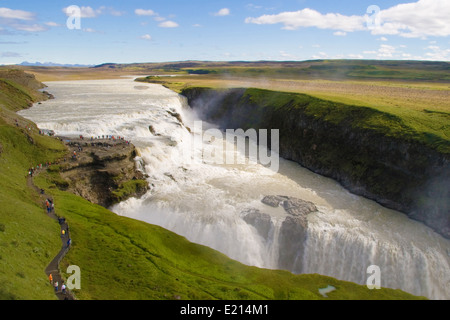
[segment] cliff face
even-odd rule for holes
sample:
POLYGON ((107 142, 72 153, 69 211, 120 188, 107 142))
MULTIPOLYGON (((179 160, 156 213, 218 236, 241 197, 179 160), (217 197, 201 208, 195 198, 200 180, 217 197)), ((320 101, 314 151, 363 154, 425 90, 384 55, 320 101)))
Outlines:
POLYGON ((61 183, 62 187, 94 203, 107 207, 133 196, 140 197, 149 189, 143 173, 136 168, 135 159, 137 152, 134 146, 123 141, 115 142, 106 139, 102 140, 76 139, 64 139, 70 150, 70 156, 65 159, 60 165, 61 176, 65 182, 61 183))
POLYGON ((298 198, 283 196, 275 196, 271 195, 265 197, 261 200, 265 205, 276 208, 281 206, 287 214, 282 222, 278 233, 274 232, 275 227, 270 215, 253 208, 247 210, 242 212, 243 219, 249 224, 255 227, 262 238, 267 242, 277 242, 282 250, 280 250, 277 263, 279 268, 297 273, 302 273, 302 259, 304 255, 304 246, 307 234, 308 223, 307 219, 307 215, 318 210, 313 203, 298 198), (278 238, 275 238, 275 234, 278 234, 278 238))
POLYGON ((4 70, 0 70, 0 104, 10 110, 15 111, 31 107, 34 102, 41 101, 53 98, 52 95, 45 91, 39 91, 47 86, 36 80, 34 75, 23 72, 23 71, 11 69, 6 69, 4 70))
POLYGON ((188 88, 181 93, 188 98, 189 105, 208 121, 216 123, 223 129, 280 129, 280 156, 288 160, 292 160, 317 173, 335 179, 351 192, 376 201, 385 206, 408 214, 411 218, 421 221, 449 239, 450 237, 450 156, 411 137, 407 128, 402 127, 401 119, 370 108, 355 107, 324 101, 304 95, 276 92, 254 89, 244 89, 216 90, 201 88, 188 88), (387 127, 381 129, 370 125, 373 119, 382 119, 387 127), (388 127, 400 126, 402 130, 396 133, 388 127))

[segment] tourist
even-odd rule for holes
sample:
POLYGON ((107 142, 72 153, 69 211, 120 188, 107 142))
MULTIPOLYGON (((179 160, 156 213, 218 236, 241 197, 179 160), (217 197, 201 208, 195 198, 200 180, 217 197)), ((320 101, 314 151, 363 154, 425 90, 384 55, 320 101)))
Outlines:
POLYGON ((61 287, 61 290, 64 295, 66 292, 66 287, 64 283, 63 283, 61 287))

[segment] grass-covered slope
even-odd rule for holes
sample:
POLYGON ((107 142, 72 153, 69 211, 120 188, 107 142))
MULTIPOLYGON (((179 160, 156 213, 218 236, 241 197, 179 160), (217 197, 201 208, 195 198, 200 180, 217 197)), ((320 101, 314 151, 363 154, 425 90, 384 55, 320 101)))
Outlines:
POLYGON ((425 111, 420 112, 409 109, 392 109, 381 107, 375 107, 361 106, 325 100, 302 94, 276 92, 265 90, 254 89, 250 88, 246 93, 249 98, 249 102, 259 105, 272 106, 276 108, 281 108, 291 102, 299 108, 304 108, 306 114, 323 119, 332 123, 339 124, 344 122, 356 129, 364 129, 373 130, 383 135, 417 142, 443 153, 450 154, 450 113, 425 111))
MULTIPOLYGON (((318 275, 294 275, 285 271, 267 270, 243 265, 209 248, 191 243, 184 238, 157 226, 119 216, 102 207, 93 204, 75 195, 58 189, 57 182, 61 180, 58 170, 51 170, 34 177, 34 183, 53 196, 57 214, 66 218, 70 228, 72 246, 67 256, 63 259, 61 267, 63 274, 69 265, 78 265, 81 271, 81 289, 74 292, 79 299, 324 299, 317 289, 332 285, 337 289, 327 295, 332 299, 413 299, 418 298, 401 291, 389 289, 371 290, 364 286, 318 275)), ((56 299, 44 272, 45 268, 60 249, 59 225, 45 214, 38 195, 27 184, 26 176, 29 168, 41 163, 53 162, 65 154, 65 148, 58 140, 40 135, 35 125, 13 113, 23 101, 30 101, 27 93, 19 90, 7 100, 0 95, 0 299, 56 299), (15 101, 17 105, 8 105, 9 101, 15 101)))
POLYGON ((15 115, 13 111, 25 106, 33 101, 29 94, 18 89, 20 85, 12 84, 0 80, 0 149, 0 299, 54 299, 53 288, 48 284, 43 270, 59 250, 60 242, 58 235, 58 225, 45 215, 36 195, 27 185, 26 178, 29 168, 48 161, 53 161, 63 153, 64 147, 55 140, 40 136, 35 125, 28 121, 15 115), (5 87, 12 90, 4 91, 5 87))

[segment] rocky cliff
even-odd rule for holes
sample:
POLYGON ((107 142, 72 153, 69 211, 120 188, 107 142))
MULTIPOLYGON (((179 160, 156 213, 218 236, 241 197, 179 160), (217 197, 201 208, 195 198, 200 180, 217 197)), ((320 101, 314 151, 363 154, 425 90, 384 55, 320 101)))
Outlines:
POLYGON ((189 105, 205 120, 216 123, 223 129, 279 129, 280 136, 279 147, 281 157, 292 160, 317 173, 335 179, 353 193, 372 199, 385 206, 408 214, 411 218, 421 221, 449 239, 450 237, 450 154, 442 151, 448 149, 449 141, 437 141, 438 148, 417 138, 412 131, 395 116, 369 108, 345 105, 322 100, 305 95, 254 89, 239 89, 217 90, 206 88, 187 88, 181 92, 188 100, 189 105))
POLYGON ((284 249, 279 251, 278 261, 278 268, 292 271, 296 273, 302 273, 302 260, 307 233, 308 224, 307 215, 318 210, 313 203, 301 199, 280 195, 267 195, 261 201, 268 206, 273 207, 282 207, 286 214, 282 222, 278 233, 273 231, 275 227, 270 215, 253 208, 248 209, 242 213, 243 220, 254 227, 265 241, 278 243, 279 247, 284 249), (273 237, 278 234, 278 239, 273 237))
POLYGON ((94 203, 107 207, 133 196, 140 197, 149 189, 148 184, 145 180, 145 176, 136 166, 135 159, 137 155, 137 151, 133 145, 125 141, 119 140, 114 141, 110 139, 77 139, 61 138, 70 149, 70 153, 59 166, 60 173, 63 180, 59 182, 59 187, 66 189, 94 203))

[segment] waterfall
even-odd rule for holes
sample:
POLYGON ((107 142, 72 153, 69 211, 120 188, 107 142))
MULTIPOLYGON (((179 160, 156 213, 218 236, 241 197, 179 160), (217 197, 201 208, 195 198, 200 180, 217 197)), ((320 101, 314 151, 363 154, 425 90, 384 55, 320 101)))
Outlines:
POLYGON ((55 100, 49 100, 19 113, 35 122, 41 128, 54 130, 58 135, 70 136, 82 134, 86 137, 111 134, 126 137, 137 147, 139 168, 147 173, 151 190, 140 199, 132 198, 114 206, 111 210, 119 214, 158 225, 184 236, 190 241, 209 246, 245 264, 272 269, 285 268, 294 273, 317 273, 366 285, 368 266, 377 265, 381 271, 381 285, 436 299, 450 299, 450 242, 419 222, 411 220, 402 213, 387 209, 369 200, 350 194, 333 180, 317 175, 292 162, 280 159, 278 171, 274 172, 251 158, 244 163, 220 164, 203 161, 204 150, 222 153, 223 148, 241 159, 246 158, 245 154, 220 137, 206 138, 202 132, 215 126, 205 123, 201 131, 193 124, 197 119, 187 105, 186 99, 159 85, 143 84, 138 86, 130 79, 113 80, 49 82, 47 90, 55 96, 55 100), (260 201, 266 195, 283 195, 313 202, 318 210, 308 215, 306 233, 300 240, 296 229, 283 224, 289 216, 283 209, 267 206, 260 201), (246 214, 250 212, 259 213, 259 222, 246 214))

